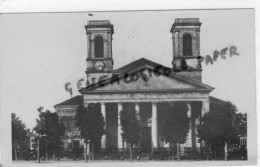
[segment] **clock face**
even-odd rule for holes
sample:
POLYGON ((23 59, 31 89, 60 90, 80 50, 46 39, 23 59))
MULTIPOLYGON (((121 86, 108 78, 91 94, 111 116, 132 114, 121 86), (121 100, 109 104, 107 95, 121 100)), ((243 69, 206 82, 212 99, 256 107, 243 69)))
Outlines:
POLYGON ((96 70, 101 71, 103 71, 105 67, 105 65, 103 61, 97 61, 96 60, 95 65, 96 70))

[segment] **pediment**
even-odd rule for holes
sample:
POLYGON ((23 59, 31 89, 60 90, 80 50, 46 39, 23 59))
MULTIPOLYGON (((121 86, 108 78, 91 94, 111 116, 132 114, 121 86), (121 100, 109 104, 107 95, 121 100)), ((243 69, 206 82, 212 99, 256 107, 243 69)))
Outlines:
POLYGON ((79 91, 83 94, 89 92, 118 92, 122 91, 123 92, 128 91, 126 92, 147 91, 189 91, 195 91, 204 90, 209 91, 213 89, 212 87, 190 80, 185 79, 172 73, 163 73, 158 74, 158 71, 154 71, 152 67, 145 65, 138 69, 133 70, 129 72, 120 74, 106 79, 99 83, 83 89, 79 91))

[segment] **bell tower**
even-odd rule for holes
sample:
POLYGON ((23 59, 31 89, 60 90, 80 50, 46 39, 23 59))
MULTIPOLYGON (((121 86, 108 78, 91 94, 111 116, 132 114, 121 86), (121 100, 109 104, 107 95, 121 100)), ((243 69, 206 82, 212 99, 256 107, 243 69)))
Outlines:
POLYGON ((85 27, 87 35, 88 44, 88 48, 87 65, 87 71, 90 72, 105 72, 113 70, 112 48, 112 34, 114 33, 113 26, 108 20, 94 20, 92 21, 88 21, 87 25, 85 27))
POLYGON ((113 26, 110 22, 109 20, 90 20, 92 21, 88 21, 87 25, 85 27, 87 35, 87 50, 88 52, 86 61, 87 63, 87 67, 85 72, 87 75, 87 85, 98 82, 98 80, 102 75, 104 79, 105 77, 103 76, 108 76, 113 70, 112 46, 112 36, 114 32, 113 26))
POLYGON ((173 66, 173 70, 177 73, 175 74, 181 75, 190 79, 196 80, 201 82, 201 67, 199 59, 200 53, 200 27, 202 23, 199 20, 199 18, 176 18, 174 23, 171 28, 170 32, 172 33, 173 45, 173 60, 172 62, 173 66))

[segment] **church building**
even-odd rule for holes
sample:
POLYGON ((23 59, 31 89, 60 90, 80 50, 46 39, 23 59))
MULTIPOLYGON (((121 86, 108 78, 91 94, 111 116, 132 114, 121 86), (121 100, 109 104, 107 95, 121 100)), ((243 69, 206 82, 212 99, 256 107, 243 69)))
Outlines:
POLYGON ((113 53, 112 43, 114 31, 113 26, 109 20, 97 20, 89 21, 85 27, 87 38, 87 56, 86 60, 87 64, 86 71, 86 87, 79 90, 81 94, 54 106, 61 120, 67 128, 66 132, 72 137, 67 142, 73 142, 74 145, 83 146, 79 131, 75 125, 75 117, 78 106, 93 103, 99 103, 100 109, 105 121, 105 133, 100 142, 97 143, 95 147, 100 147, 100 150, 107 150, 113 152, 120 152, 130 146, 123 141, 121 135, 122 131, 120 121, 120 113, 129 102, 134 105, 137 112, 141 127, 141 135, 139 144, 136 146, 144 153, 149 153, 161 149, 168 149, 170 144, 162 142, 158 126, 159 127, 162 122, 164 107, 178 101, 185 102, 189 109, 187 116, 190 118, 190 128, 187 141, 181 145, 181 153, 184 154, 192 150, 200 150, 201 145, 198 141, 197 135, 197 127, 200 123, 200 117, 209 111, 209 105, 212 98, 209 94, 214 88, 202 83, 202 68, 200 58, 200 28, 202 24, 198 18, 176 18, 170 30, 169 36, 172 35, 172 49, 173 53, 172 58, 172 63, 167 67, 144 58, 141 58, 117 69, 114 68, 113 53))

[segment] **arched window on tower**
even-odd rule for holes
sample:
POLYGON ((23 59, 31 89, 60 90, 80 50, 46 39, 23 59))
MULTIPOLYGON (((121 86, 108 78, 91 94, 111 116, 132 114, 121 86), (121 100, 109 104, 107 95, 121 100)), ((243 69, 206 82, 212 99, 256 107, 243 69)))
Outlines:
POLYGON ((103 58, 104 57, 103 44, 103 38, 101 36, 97 36, 95 39, 95 58, 103 58))
POLYGON ((192 38, 190 34, 185 34, 183 37, 183 56, 192 56, 192 38))

